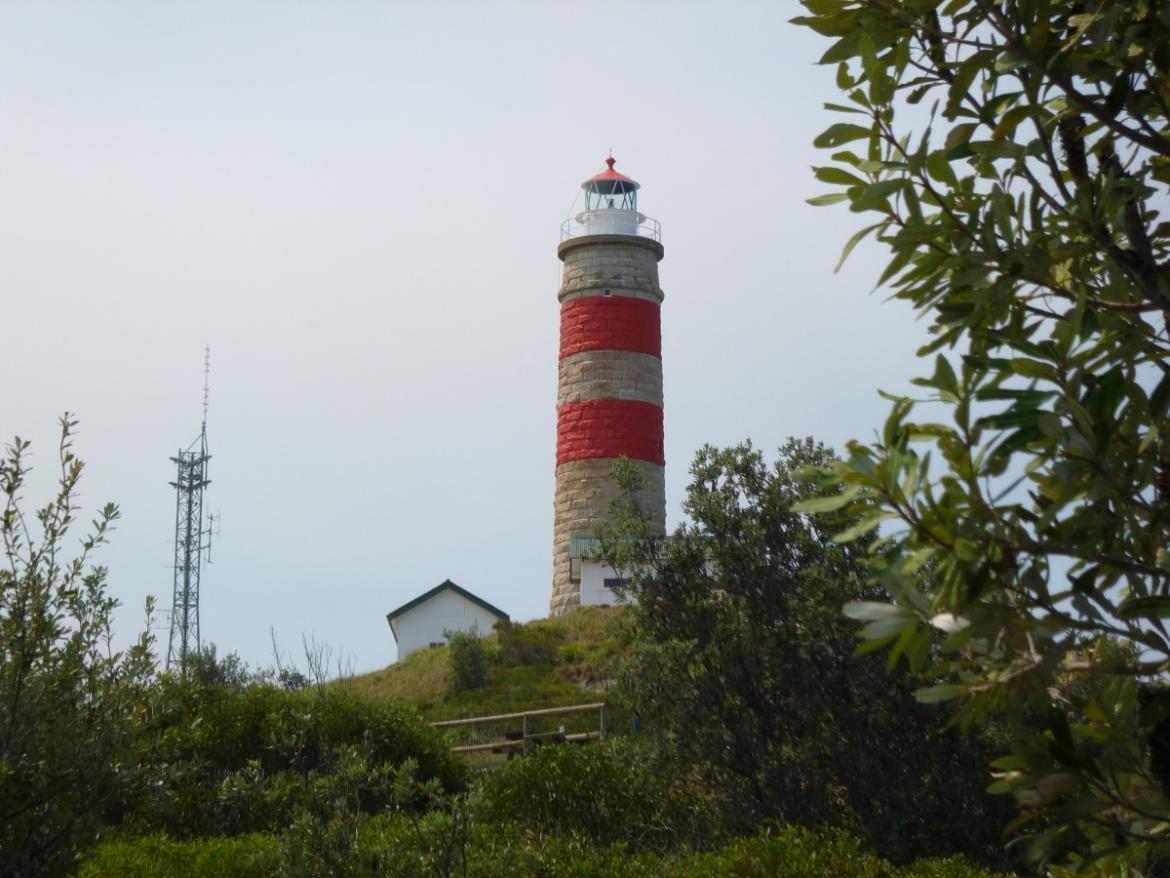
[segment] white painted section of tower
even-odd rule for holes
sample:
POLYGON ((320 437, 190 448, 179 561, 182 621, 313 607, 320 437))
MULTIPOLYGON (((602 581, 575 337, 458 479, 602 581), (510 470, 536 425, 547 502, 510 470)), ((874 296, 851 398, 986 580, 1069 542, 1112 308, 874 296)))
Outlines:
POLYGON ((633 211, 601 209, 581 212, 563 222, 561 229, 561 240, 591 235, 621 234, 650 238, 661 242, 661 226, 657 220, 633 211))
POLYGON ((615 234, 637 235, 639 226, 646 218, 641 214, 634 211, 614 209, 596 209, 579 213, 575 218, 584 228, 583 235, 615 234))
POLYGON ((481 637, 492 633, 494 624, 500 618, 454 591, 444 590, 392 620, 390 624, 398 644, 398 660, 402 660, 413 652, 431 645, 445 643, 444 630, 459 631, 469 631, 475 626, 481 637))

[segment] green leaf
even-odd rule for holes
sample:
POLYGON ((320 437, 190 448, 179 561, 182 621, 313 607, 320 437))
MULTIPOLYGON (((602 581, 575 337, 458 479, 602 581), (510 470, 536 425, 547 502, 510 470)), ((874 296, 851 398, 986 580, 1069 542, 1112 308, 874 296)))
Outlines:
POLYGON ((994 67, 995 73, 1007 73, 1027 65, 1029 61, 1028 57, 1024 54, 1016 51, 1008 50, 1002 54, 996 62, 994 67))
POLYGON ((838 493, 823 497, 812 498, 795 503, 790 507, 792 511, 806 513, 821 513, 833 511, 841 508, 853 500, 861 490, 855 486, 838 493))
POLYGON ((1005 141, 987 140, 985 141, 970 141, 966 145, 974 154, 994 159, 1005 158, 1018 158, 1025 155, 1025 146, 1011 141, 1005 141))
POLYGON ((814 167, 814 174, 817 179, 826 183, 850 186, 861 185, 866 185, 867 181, 836 167, 829 166, 827 167, 814 167))
POLYGON ((873 530, 883 521, 893 518, 898 517, 896 513, 887 511, 878 513, 868 516, 861 521, 847 529, 834 535, 833 541, 840 544, 848 543, 873 530))
POLYGON ((847 34, 826 51, 819 60, 818 64, 828 64, 842 62, 854 57, 857 53, 859 35, 854 32, 847 34))
POLYGON ((1033 114, 1037 112, 1038 108, 1028 105, 1013 108, 1004 114, 993 130, 991 136, 993 140, 1000 140, 1012 136, 1019 124, 1033 114))
POLYGON ((1041 379, 1055 382, 1059 379, 1056 370, 1049 364, 1026 358, 1014 358, 1010 361, 1012 370, 1017 374, 1027 377, 1041 379))
POLYGON ((932 379, 932 386, 957 397, 959 390, 957 378, 955 372, 944 355, 940 354, 936 358, 936 363, 934 375, 932 379))
POLYGON ((867 111, 855 107, 851 107, 834 103, 824 103, 824 108, 831 111, 856 114, 868 115, 867 111))
POLYGON ((915 697, 920 703, 933 704, 955 699, 964 695, 966 691, 965 686, 948 684, 922 688, 918 689, 915 693, 915 697))
POLYGON ((926 159, 925 165, 928 175, 936 181, 952 187, 956 185, 957 179, 950 162, 947 158, 946 153, 941 151, 937 151, 929 154, 926 159))
POLYGON ((831 126, 814 140, 814 146, 820 148, 829 148, 853 141, 871 137, 871 128, 848 123, 838 123, 831 126))
POLYGON ((807 199, 806 203, 815 206, 825 206, 838 203, 849 200, 849 195, 844 192, 837 192, 833 193, 829 193, 807 199))
POLYGON ((903 633, 917 624, 917 620, 911 616, 902 616, 876 620, 868 624, 861 630, 860 635, 864 640, 879 640, 903 633))
POLYGON ((834 269, 834 273, 838 272, 858 243, 875 230, 885 227, 888 223, 878 223, 864 228, 857 232, 848 240, 834 269))
POLYGON ((920 569, 935 555, 936 551, 935 547, 926 547, 915 551, 905 558, 903 561, 901 569, 902 574, 908 577, 914 575, 920 569))
POLYGON ((955 126, 948 134, 945 141, 945 148, 949 151, 960 145, 968 143, 978 127, 978 123, 964 123, 955 126))
POLYGON ((964 539, 960 538, 955 540, 954 547, 955 556, 961 561, 966 562, 973 562, 979 560, 981 553, 979 548, 976 544, 964 539))
POLYGON ((1117 614, 1119 618, 1127 620, 1141 618, 1170 618, 1170 596, 1143 596, 1128 599, 1119 606, 1117 614))

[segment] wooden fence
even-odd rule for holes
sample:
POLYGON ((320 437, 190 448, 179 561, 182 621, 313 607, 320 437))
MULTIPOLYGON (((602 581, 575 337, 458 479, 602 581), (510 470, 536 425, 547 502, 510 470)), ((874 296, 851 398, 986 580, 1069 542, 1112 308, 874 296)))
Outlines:
POLYGON ((511 754, 539 744, 549 743, 581 742, 605 737, 605 707, 604 702, 535 710, 515 713, 451 720, 431 723, 433 727, 441 729, 468 727, 474 729, 479 726, 512 724, 512 728, 497 735, 495 740, 483 743, 451 746, 452 753, 468 754, 487 751, 511 754), (598 714, 597 730, 566 734, 562 725, 558 731, 532 731, 532 719, 583 713, 592 711, 598 714))

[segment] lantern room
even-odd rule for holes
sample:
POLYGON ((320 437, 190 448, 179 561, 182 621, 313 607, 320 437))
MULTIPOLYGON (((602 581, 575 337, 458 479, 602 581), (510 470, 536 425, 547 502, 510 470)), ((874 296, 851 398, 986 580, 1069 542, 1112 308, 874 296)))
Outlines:
POLYGON ((585 210, 566 220, 562 227, 562 240, 585 235, 614 234, 647 237, 660 241, 660 229, 658 223, 637 211, 637 193, 641 184, 614 169, 616 161, 612 155, 605 160, 607 169, 583 182, 581 187, 585 194, 585 210))
POLYGON ((641 187, 636 181, 614 170, 615 160, 611 154, 606 160, 607 169, 584 182, 582 186, 586 196, 586 211, 603 210, 615 210, 637 212, 637 190, 641 187))

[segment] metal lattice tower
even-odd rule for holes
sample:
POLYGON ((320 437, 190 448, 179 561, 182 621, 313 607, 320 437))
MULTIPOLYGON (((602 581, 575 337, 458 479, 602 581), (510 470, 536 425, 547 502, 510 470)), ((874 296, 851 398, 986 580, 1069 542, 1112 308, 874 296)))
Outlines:
POLYGON ((175 546, 173 596, 167 663, 167 669, 185 673, 188 655, 201 649, 199 598, 202 561, 206 552, 210 561, 211 520, 204 527, 203 504, 203 491, 210 483, 207 477, 208 452, 207 425, 210 351, 207 347, 204 360, 203 418, 200 436, 185 450, 181 449, 171 460, 177 465, 177 480, 170 483, 176 490, 175 546))

